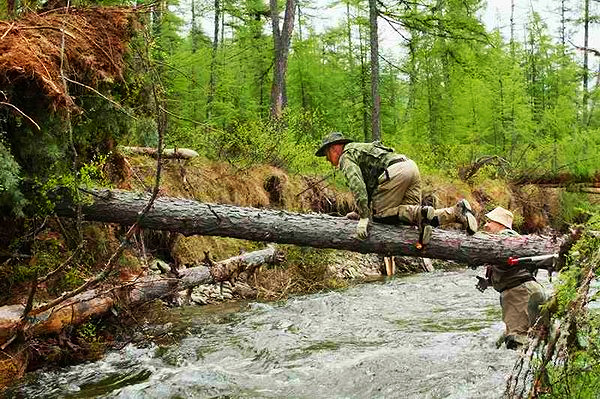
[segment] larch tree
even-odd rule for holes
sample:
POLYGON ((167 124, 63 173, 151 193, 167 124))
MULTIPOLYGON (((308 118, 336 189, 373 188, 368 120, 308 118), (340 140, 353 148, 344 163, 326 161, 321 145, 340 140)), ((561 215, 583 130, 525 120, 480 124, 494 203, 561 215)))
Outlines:
POLYGON ((287 104, 286 91, 286 77, 289 51, 296 9, 296 0, 286 0, 286 4, 283 24, 281 28, 279 22, 279 9, 277 0, 270 0, 270 8, 272 21, 274 50, 274 56, 273 79, 271 91, 271 117, 276 120, 281 119, 284 108, 287 104))
POLYGON ((586 126, 588 122, 589 81, 589 56, 588 58, 590 23, 590 4, 589 0, 584 0, 584 6, 583 13, 584 11, 583 21, 584 35, 583 68, 582 81, 583 87, 582 110, 582 125, 586 126))
POLYGON ((377 0, 369 0, 369 16, 370 38, 370 50, 371 72, 371 100, 372 102, 371 117, 372 140, 381 140, 380 117, 380 106, 379 83, 379 47, 378 24, 377 17, 378 19, 377 0))
POLYGON ((217 53, 219 45, 219 29, 221 18, 221 7, 220 0, 214 0, 214 19, 213 36, 209 80, 207 100, 206 115, 207 119, 210 119, 212 112, 213 104, 216 88, 216 81, 217 53))

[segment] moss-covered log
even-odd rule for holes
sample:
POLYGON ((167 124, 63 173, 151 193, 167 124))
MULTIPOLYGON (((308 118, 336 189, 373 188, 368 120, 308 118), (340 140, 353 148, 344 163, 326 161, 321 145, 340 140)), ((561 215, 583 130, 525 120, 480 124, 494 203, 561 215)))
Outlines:
MULTIPOLYGON (((365 240, 358 240, 355 235, 356 221, 320 214, 304 214, 275 210, 260 209, 203 203, 188 199, 158 197, 140 225, 144 228, 177 232, 186 235, 205 235, 229 237, 249 240, 348 250, 363 253, 377 253, 385 255, 401 255, 452 260, 473 265, 480 265, 488 263, 503 264, 511 257, 524 257, 558 252, 566 237, 547 238, 536 236, 508 237, 478 235, 470 236, 461 231, 434 230, 431 242, 421 251, 415 247, 419 234, 413 226, 393 226, 375 223, 371 224, 369 237, 365 240)), ((143 208, 148 198, 148 194, 113 190, 90 190, 89 201, 83 205, 83 215, 88 220, 117 223, 131 225, 137 220, 139 210, 143 208)), ((71 217, 76 215, 74 204, 62 200, 56 210, 59 215, 71 217)))

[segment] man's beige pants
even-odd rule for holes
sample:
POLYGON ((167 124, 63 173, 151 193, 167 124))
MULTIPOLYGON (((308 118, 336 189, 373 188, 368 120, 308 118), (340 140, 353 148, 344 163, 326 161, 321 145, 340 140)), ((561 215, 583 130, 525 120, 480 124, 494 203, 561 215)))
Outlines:
POLYGON ((379 177, 379 184, 372 196, 372 202, 373 216, 376 218, 384 218, 392 216, 398 216, 402 221, 413 224, 417 219, 416 216, 420 208, 421 200, 421 180, 419 170, 416 164, 413 160, 409 159, 403 162, 399 162, 392 165, 387 169, 387 175, 384 171, 379 177))
POLYGON ((505 335, 514 337, 519 342, 523 344, 526 342, 528 331, 530 327, 534 326, 539 318, 539 325, 547 324, 547 315, 540 313, 540 306, 549 299, 543 288, 537 281, 528 281, 513 288, 502 291, 500 299, 503 316, 503 320, 506 326, 506 330, 505 335))
MULTIPOLYGON (((372 203, 373 217, 376 219, 381 219, 393 216, 398 216, 399 222, 414 225, 419 223, 419 213, 421 209, 421 181, 419 169, 413 160, 408 160, 391 165, 387 170, 387 175, 384 171, 379 177, 379 184, 372 197, 372 203)), ((435 216, 437 216, 441 225, 457 222, 457 218, 456 207, 435 209, 435 216)))

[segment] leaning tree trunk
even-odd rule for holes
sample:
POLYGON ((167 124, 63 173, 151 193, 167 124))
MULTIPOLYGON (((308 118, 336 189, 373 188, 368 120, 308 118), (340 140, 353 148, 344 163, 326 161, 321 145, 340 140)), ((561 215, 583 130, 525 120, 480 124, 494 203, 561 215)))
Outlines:
MULTIPOLYGON (((468 236, 463 232, 434 229, 431 242, 420 251, 415 247, 419 234, 413 226, 393 226, 375 223, 371 223, 368 239, 358 240, 355 235, 356 221, 320 214, 302 214, 276 210, 271 210, 203 203, 187 199, 159 197, 139 225, 144 228, 177 232, 186 236, 199 235, 222 236, 257 241, 291 244, 321 248, 332 248, 364 253, 377 253, 389 256, 398 255, 454 260, 472 265, 492 264, 505 264, 509 257, 525 257, 560 252, 560 248, 566 241, 566 237, 545 238, 536 236, 506 237, 483 235, 468 236)), ((91 190, 89 201, 83 204, 83 217, 88 220, 126 224, 133 224, 137 219, 139 210, 143 208, 147 200, 147 194, 113 190, 91 190)), ((75 217, 75 204, 64 200, 56 206, 56 211, 60 216, 75 217)))
POLYGON ((58 305, 39 314, 28 315, 26 323, 22 318, 26 306, 20 305, 12 305, 0 307, 0 390, 24 374, 28 364, 27 343, 22 340, 12 343, 18 335, 22 335, 26 337, 58 333, 66 326, 81 324, 91 317, 106 313, 117 303, 137 304, 164 297, 200 284, 215 283, 233 278, 241 272, 250 273, 261 264, 278 262, 282 259, 281 255, 273 246, 265 249, 245 254, 212 264, 210 268, 206 266, 200 266, 179 271, 179 278, 166 278, 159 276, 143 276, 124 283, 111 289, 100 288, 87 291, 66 300, 58 305))
POLYGON ((251 272, 260 265, 267 263, 274 263, 281 260, 281 254, 273 246, 268 248, 233 257, 220 262, 215 262, 211 267, 201 266, 179 270, 179 278, 166 278, 159 275, 141 276, 111 289, 103 288, 92 289, 68 299, 54 307, 39 314, 29 314, 27 324, 23 325, 21 321, 25 306, 21 305, 11 305, 0 307, 0 348, 15 336, 19 328, 34 336, 60 332, 66 325, 78 325, 93 316, 100 315, 108 311, 118 302, 133 305, 160 298, 166 297, 180 291, 202 284, 209 284, 234 279, 240 272, 251 272))

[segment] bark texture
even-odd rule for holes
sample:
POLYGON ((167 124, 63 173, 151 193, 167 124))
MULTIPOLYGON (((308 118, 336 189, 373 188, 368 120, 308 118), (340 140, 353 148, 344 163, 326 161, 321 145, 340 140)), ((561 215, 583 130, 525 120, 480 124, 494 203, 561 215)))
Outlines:
MULTIPOLYGON (((431 242, 421 251, 415 248, 418 237, 417 229, 411 226, 394 226, 370 223, 369 236, 366 240, 360 240, 355 237, 356 221, 320 214, 302 214, 276 210, 271 210, 202 203, 193 200, 164 197, 159 197, 140 225, 144 228, 178 232, 187 236, 196 235, 205 235, 229 237, 257 241, 291 244, 321 248, 332 248, 364 253, 377 253, 389 256, 400 255, 452 260, 473 265, 481 265, 486 263, 503 264, 511 257, 521 257, 557 253, 566 240, 566 236, 553 238, 534 236, 510 237, 467 235, 462 231, 448 231, 434 228, 431 242)), ((83 205, 83 216, 88 220, 126 224, 133 224, 147 200, 147 194, 113 190, 90 191, 90 202, 83 205)), ((74 205, 66 201, 57 205, 57 214, 73 218, 76 214, 74 205)))
POLYGON ((277 0, 270 0, 270 7, 272 22, 274 46, 274 56, 273 81, 271 91, 271 116, 275 119, 280 119, 287 104, 286 87, 286 78, 290 43, 293 30, 296 4, 296 0, 286 0, 286 5, 283 24, 282 28, 279 27, 279 13, 277 0))
POLYGON ((372 127, 372 137, 373 141, 377 141, 381 140, 380 121, 380 106, 379 83, 379 62, 378 39, 378 17, 377 0, 369 0, 370 51, 371 69, 371 87, 372 113, 371 117, 372 127))

